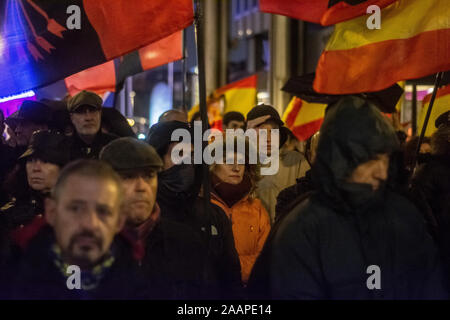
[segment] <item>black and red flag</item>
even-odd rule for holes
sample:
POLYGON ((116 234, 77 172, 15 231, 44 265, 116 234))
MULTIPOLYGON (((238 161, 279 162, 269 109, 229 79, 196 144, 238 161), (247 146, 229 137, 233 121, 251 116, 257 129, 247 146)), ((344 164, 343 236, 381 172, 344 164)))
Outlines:
POLYGON ((381 9, 393 3, 398 0, 260 0, 260 10, 263 12, 284 15, 292 18, 311 22, 324 25, 325 26, 331 25, 357 17, 366 14, 368 6, 377 5, 381 9))
POLYGON ((193 23, 193 0, 43 0, 0 0, 0 96, 6 96, 49 84, 85 69, 100 64, 138 49, 164 38, 185 28, 193 23), (70 30, 67 22, 74 12, 67 13, 69 6, 79 7, 81 28, 70 30))

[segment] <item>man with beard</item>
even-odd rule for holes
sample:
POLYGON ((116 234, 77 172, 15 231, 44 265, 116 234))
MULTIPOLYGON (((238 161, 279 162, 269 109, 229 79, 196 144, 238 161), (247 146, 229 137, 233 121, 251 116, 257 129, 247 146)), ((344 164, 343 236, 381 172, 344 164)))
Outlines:
POLYGON ((69 164, 61 173, 53 190, 52 197, 46 203, 46 218, 51 227, 43 228, 37 236, 33 239, 13 275, 15 279, 12 286, 12 298, 27 299, 130 299, 138 297, 139 285, 135 281, 132 260, 116 256, 111 246, 114 236, 122 229, 126 217, 120 213, 122 188, 120 179, 109 165, 95 160, 81 160, 69 164))
POLYGON ((102 100, 100 96, 92 92, 87 91, 83 91, 69 99, 67 106, 75 131, 71 139, 71 159, 73 160, 82 158, 89 159, 97 159, 102 148, 111 141, 117 138, 117 136, 102 132, 101 128, 102 100))
POLYGON ((320 133, 316 157, 312 170, 312 178, 316 189, 310 197, 298 205, 275 227, 253 270, 249 284, 253 297, 268 297, 278 299, 433 299, 446 298, 447 294, 444 288, 441 266, 433 241, 427 232, 423 218, 414 205, 405 198, 395 192, 391 186, 395 179, 395 166, 390 157, 399 146, 395 132, 374 106, 360 98, 351 96, 344 97, 327 111, 320 133))
POLYGON ((109 163, 121 177, 124 189, 123 197, 122 214, 127 217, 125 228, 121 231, 120 242, 123 252, 132 251, 134 259, 138 262, 142 276, 149 281, 149 292, 154 299, 198 299, 207 297, 206 282, 206 255, 200 237, 190 228, 161 216, 160 209, 156 201, 158 182, 157 172, 163 167, 163 162, 153 147, 142 141, 129 137, 125 137, 113 141, 103 148, 100 154, 100 159, 109 163))
MULTIPOLYGON (((172 150, 181 142, 171 141, 172 133, 178 129, 191 130, 188 124, 180 121, 169 121, 156 124, 150 128, 147 142, 154 147, 163 161, 162 171, 158 172, 158 184, 157 201, 161 209, 161 217, 179 222, 192 228, 202 239, 207 249, 208 259, 212 273, 210 283, 212 287, 216 288, 209 298, 224 299, 237 299, 242 297, 240 261, 235 247, 231 224, 224 211, 219 207, 211 203, 205 213, 204 201, 199 196, 202 180, 202 165, 186 164, 175 164, 172 160, 172 150)), ((183 155, 184 158, 192 155, 183 155)))

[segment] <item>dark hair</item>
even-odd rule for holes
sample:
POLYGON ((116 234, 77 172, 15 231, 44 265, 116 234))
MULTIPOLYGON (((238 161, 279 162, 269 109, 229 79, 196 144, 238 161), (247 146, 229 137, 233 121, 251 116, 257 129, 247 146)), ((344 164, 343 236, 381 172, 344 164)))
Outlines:
POLYGON ((56 183, 52 191, 52 197, 56 200, 58 200, 61 192, 64 187, 66 182, 68 178, 74 175, 78 175, 90 177, 100 179, 113 181, 118 187, 119 204, 122 199, 122 186, 121 179, 111 166, 105 162, 98 160, 89 160, 81 159, 70 163, 61 171, 56 183))
MULTIPOLYGON (((403 158, 405 167, 410 170, 414 169, 411 167, 415 164, 413 162, 415 158, 415 155, 419 138, 418 136, 414 136, 405 144, 404 149, 404 153, 403 158)), ((423 144, 430 144, 431 146, 431 141, 429 137, 424 137, 422 143, 423 144)))
POLYGON ((224 114, 223 119, 223 125, 227 126, 231 121, 237 121, 246 123, 245 122, 245 118, 243 114, 239 112, 233 111, 232 111, 224 114))
POLYGON ((432 153, 435 155, 450 155, 450 127, 448 126, 443 126, 441 125, 437 131, 432 134, 431 141, 432 153))
POLYGON ((171 116, 175 114, 180 114, 187 117, 187 113, 181 110, 173 109, 171 109, 166 111, 162 114, 161 114, 158 120, 158 122, 171 121, 175 120, 176 119, 171 119, 171 116))

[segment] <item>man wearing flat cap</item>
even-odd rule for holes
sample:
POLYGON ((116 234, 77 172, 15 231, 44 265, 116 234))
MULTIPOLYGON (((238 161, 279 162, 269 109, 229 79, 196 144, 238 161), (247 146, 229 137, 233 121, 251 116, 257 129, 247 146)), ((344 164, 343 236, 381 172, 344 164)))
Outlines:
POLYGON ((149 280, 149 288, 150 298, 157 299, 192 299, 206 298, 205 277, 206 259, 205 250, 199 237, 188 227, 161 217, 160 209, 156 201, 158 182, 157 172, 163 167, 163 162, 153 147, 142 141, 129 137, 125 137, 113 141, 104 147, 100 154, 100 159, 110 164, 121 177, 124 191, 121 213, 127 217, 126 224, 117 242, 118 252, 133 252, 133 257, 138 263, 142 276, 149 280))
POLYGON ((102 98, 95 93, 83 90, 68 101, 67 105, 71 120, 75 130, 71 140, 71 160, 80 159, 78 158, 93 159, 98 158, 99 153, 102 148, 111 141, 117 138, 117 136, 101 132, 101 126, 102 98))

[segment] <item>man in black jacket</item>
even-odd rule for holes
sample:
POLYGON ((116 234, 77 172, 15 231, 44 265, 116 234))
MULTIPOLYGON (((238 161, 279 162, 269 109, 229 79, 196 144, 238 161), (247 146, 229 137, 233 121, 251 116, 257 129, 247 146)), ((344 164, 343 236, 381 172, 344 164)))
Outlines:
POLYGON ((109 163, 121 177, 124 189, 122 212, 127 218, 125 227, 122 231, 118 242, 123 252, 132 251, 134 258, 138 263, 143 276, 149 283, 149 291, 152 299, 198 299, 207 297, 206 258, 205 250, 199 236, 190 228, 161 216, 160 209, 156 201, 156 197, 158 182, 157 173, 164 164, 152 146, 144 142, 130 137, 117 139, 104 147, 100 154, 100 159, 109 163))
MULTIPOLYGON (((178 121, 168 121, 156 124, 150 129, 147 142, 155 148, 163 161, 163 166, 158 175, 158 186, 157 201, 160 207, 162 216, 190 227, 202 238, 208 253, 208 258, 214 274, 210 280, 217 289, 216 293, 211 295, 211 298, 238 299, 242 297, 242 289, 239 258, 236 250, 230 221, 222 209, 215 205, 209 203, 206 212, 204 202, 199 196, 202 180, 202 165, 190 163, 175 164, 172 160, 172 151, 177 145, 185 142, 172 141, 172 133, 178 129, 187 130, 184 132, 192 132, 188 124, 178 121)), ((184 158, 192 155, 183 155, 184 158)))
POLYGON ((14 278, 11 297, 21 299, 132 299, 141 297, 141 281, 134 276, 132 259, 117 255, 111 245, 115 236, 123 227, 126 217, 120 213, 122 187, 120 178, 109 165, 95 160, 80 160, 70 164, 62 171, 54 188, 51 200, 46 202, 46 219, 53 228, 44 227, 33 240, 13 273, 14 278))
POLYGON ((67 106, 73 126, 76 129, 71 138, 71 160, 83 158, 88 159, 97 159, 102 148, 111 141, 117 138, 117 136, 102 132, 101 128, 102 98, 93 92, 83 91, 69 99, 67 106))
MULTIPOLYGON (((450 286, 450 184, 450 120, 446 120, 431 137, 431 154, 428 162, 418 166, 412 181, 411 189, 413 198, 417 205, 425 214, 431 230, 439 246, 440 250, 445 266, 447 282, 450 286)), ((446 116, 450 115, 450 110, 446 116)))
POLYGON ((312 176, 317 191, 291 211, 274 230, 254 268, 249 284, 254 298, 261 295, 279 299, 423 299, 446 298, 440 262, 432 240, 427 232, 422 216, 412 203, 392 190, 391 183, 395 169, 390 160, 390 155, 397 150, 399 144, 393 129, 382 116, 375 106, 358 97, 344 97, 327 111, 321 130, 315 163, 312 169, 312 176))

